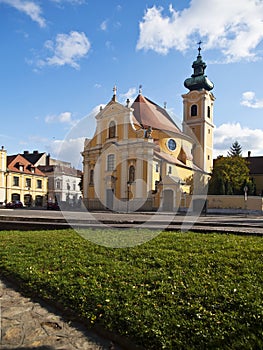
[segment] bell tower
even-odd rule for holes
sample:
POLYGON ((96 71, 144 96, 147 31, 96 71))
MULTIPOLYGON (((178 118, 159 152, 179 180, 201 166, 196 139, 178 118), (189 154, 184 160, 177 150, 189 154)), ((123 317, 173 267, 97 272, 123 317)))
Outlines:
POLYGON ((190 91, 187 93, 182 95, 184 107, 183 108, 183 132, 195 139, 196 143, 193 151, 194 163, 207 173, 211 172, 213 164, 213 134, 214 130, 213 117, 213 110, 215 98, 211 91, 215 85, 205 76, 206 63, 202 60, 200 42, 199 43, 197 59, 193 62, 192 67, 194 71, 190 78, 187 78, 184 82, 184 86, 190 91))

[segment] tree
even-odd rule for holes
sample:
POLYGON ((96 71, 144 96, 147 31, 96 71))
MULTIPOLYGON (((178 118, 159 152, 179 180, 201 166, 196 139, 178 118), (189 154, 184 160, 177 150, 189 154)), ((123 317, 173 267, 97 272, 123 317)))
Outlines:
POLYGON ((81 176, 79 184, 78 183, 81 192, 83 193, 83 174, 82 172, 81 176))
POLYGON ((245 159, 240 156, 235 155, 233 156, 224 157, 222 156, 218 157, 214 162, 214 166, 211 178, 209 182, 209 194, 225 194, 229 195, 234 194, 239 195, 244 193, 244 185, 248 186, 249 189, 253 188, 252 182, 249 176, 249 172, 248 163, 245 159))
POLYGON ((235 156, 242 157, 242 148, 240 144, 239 145, 238 141, 235 141, 230 148, 229 153, 228 151, 228 156, 233 157, 235 156))

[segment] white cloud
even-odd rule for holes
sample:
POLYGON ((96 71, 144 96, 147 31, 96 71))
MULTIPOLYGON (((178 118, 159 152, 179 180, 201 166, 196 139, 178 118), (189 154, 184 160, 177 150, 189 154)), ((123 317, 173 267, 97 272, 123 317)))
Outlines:
POLYGON ((90 49, 90 43, 84 32, 71 31, 70 34, 57 34, 55 42, 50 40, 46 41, 45 46, 48 50, 52 51, 54 55, 43 60, 38 61, 38 66, 51 65, 60 66, 69 65, 76 69, 79 69, 79 65, 77 61, 86 56, 90 49))
POLYGON ((77 138, 68 138, 64 140, 55 140, 50 143, 48 152, 49 151, 51 153, 53 157, 58 159, 61 160, 66 161, 71 163, 71 165, 78 169, 82 169, 82 164, 83 158, 81 154, 84 148, 84 145, 85 137, 79 137, 77 138))
POLYGON ((64 112, 58 115, 47 115, 45 118, 45 122, 48 123, 61 123, 68 124, 72 125, 76 123, 78 121, 73 121, 72 118, 72 113, 70 112, 64 112))
POLYGON ((135 98, 136 97, 137 89, 133 87, 134 88, 130 88, 126 93, 122 94, 120 94, 120 97, 121 99, 126 101, 128 99, 132 102, 135 98))
POLYGON ((58 159, 67 161, 71 163, 76 168, 81 169, 82 165, 83 157, 80 155, 84 148, 84 143, 86 138, 91 138, 96 130, 96 126, 95 117, 100 111, 100 109, 105 107, 105 103, 101 105, 96 105, 90 112, 90 113, 74 124, 63 140, 53 140, 48 147, 51 154, 58 159))
POLYGON ((3 3, 9 5, 27 15, 34 21, 38 23, 40 27, 45 27, 46 23, 45 19, 42 16, 42 10, 40 6, 33 1, 25 0, 0 0, 0 4, 3 3))
POLYGON ((252 60, 256 58, 256 54, 255 50, 263 38, 263 2, 256 0, 239 0, 237 5, 234 1, 224 0, 192 0, 189 7, 181 11, 176 11, 170 4, 169 11, 169 15, 163 15, 164 8, 155 6, 147 9, 142 21, 140 23, 140 35, 137 44, 137 49, 153 50, 161 54, 167 54, 170 49, 175 49, 183 52, 193 45, 193 41, 201 38, 204 40, 206 49, 219 49, 225 55, 227 63, 244 59, 252 60))
POLYGON ((243 156, 246 156, 248 151, 252 151, 252 156, 259 155, 263 155, 263 129, 251 129, 247 127, 243 127, 238 123, 227 123, 221 125, 215 129, 214 136, 214 158, 220 155, 226 155, 232 145, 236 140, 241 145, 242 149, 243 156))
POLYGON ((103 31, 106 31, 107 30, 108 20, 104 20, 100 25, 100 29, 103 31))
POLYGON ((51 1, 59 4, 66 3, 70 3, 74 5, 76 4, 77 5, 85 4, 86 2, 86 0, 49 0, 51 1))
POLYGON ((249 91, 242 93, 242 98, 241 105, 251 108, 256 108, 254 109, 263 108, 263 99, 260 100, 256 98, 255 92, 249 91))

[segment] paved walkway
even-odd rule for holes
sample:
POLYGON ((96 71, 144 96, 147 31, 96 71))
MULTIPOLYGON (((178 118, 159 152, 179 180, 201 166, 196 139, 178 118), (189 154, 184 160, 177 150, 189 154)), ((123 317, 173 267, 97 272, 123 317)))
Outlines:
POLYGON ((88 332, 84 325, 73 322, 72 323, 67 319, 56 309, 47 305, 41 301, 33 301, 29 298, 23 296, 16 290, 16 286, 3 279, 0 282, 0 349, 14 349, 61 350, 74 350, 78 349, 85 350, 101 350, 118 349, 110 341, 100 338, 94 334, 88 332))

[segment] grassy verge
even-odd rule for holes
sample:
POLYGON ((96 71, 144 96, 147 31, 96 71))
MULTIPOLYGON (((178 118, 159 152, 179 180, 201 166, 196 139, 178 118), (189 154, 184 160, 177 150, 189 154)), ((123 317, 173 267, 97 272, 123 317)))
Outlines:
POLYGON ((147 349, 263 349, 262 319, 263 313, 263 276, 263 242, 261 237, 249 237, 229 235, 182 233, 163 233, 156 238, 140 246, 122 249, 106 248, 92 243, 82 238, 72 230, 27 232, 0 232, 0 268, 2 273, 19 277, 30 291, 49 299, 58 301, 66 306, 70 305, 77 313, 85 317, 93 324, 98 324, 126 336, 147 349))

